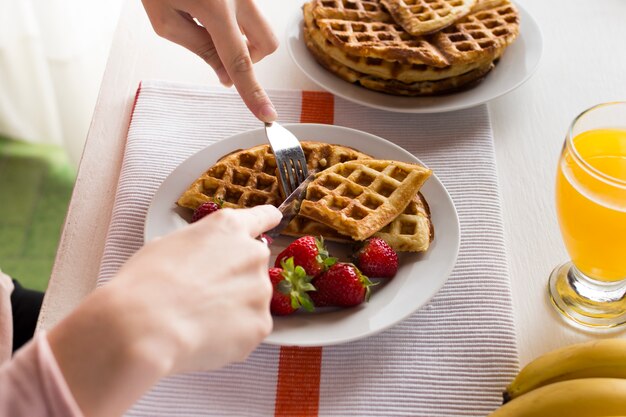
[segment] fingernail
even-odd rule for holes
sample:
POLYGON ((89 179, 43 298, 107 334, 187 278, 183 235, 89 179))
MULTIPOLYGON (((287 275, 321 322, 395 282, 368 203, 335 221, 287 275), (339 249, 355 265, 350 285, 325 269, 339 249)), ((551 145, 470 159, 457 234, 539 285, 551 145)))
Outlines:
POLYGON ((275 109, 272 105, 268 104, 266 104, 261 107, 260 113, 261 119, 265 122, 272 122, 276 120, 278 115, 275 109))

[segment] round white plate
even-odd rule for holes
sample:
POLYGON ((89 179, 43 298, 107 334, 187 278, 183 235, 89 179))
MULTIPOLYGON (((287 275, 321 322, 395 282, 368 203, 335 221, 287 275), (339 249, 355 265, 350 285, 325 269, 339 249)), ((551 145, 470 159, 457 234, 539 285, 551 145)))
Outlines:
MULTIPOLYGON (((444 284, 455 264, 460 243, 459 221, 453 202, 439 179, 434 174, 421 189, 430 206, 435 232, 435 238, 428 251, 422 254, 401 254, 398 274, 391 280, 377 286, 368 303, 351 309, 318 311, 314 313, 297 312, 292 316, 274 318, 274 330, 264 342, 279 345, 320 346, 342 343, 362 338, 381 331, 406 318, 426 303, 444 284)), ((144 235, 147 241, 186 226, 187 210, 178 208, 175 203, 187 187, 221 157, 235 150, 248 148, 266 142, 263 129, 256 129, 232 136, 207 147, 184 161, 165 180, 157 191, 147 213, 144 235)), ((349 146, 378 158, 421 163, 418 159, 403 149, 379 137, 349 128, 317 124, 284 125, 302 140, 323 140, 329 143, 349 146)), ((329 249, 332 255, 346 261, 350 248, 346 245, 329 243, 329 249)), ((274 259, 294 238, 280 237, 274 241, 271 250, 274 259)))
POLYGON ((463 91, 440 96, 428 97, 407 97, 395 96, 377 92, 347 82, 334 75, 318 64, 305 45, 302 32, 303 20, 301 11, 293 17, 287 33, 287 44, 291 57, 299 68, 314 82, 324 89, 347 100, 366 106, 395 112, 416 113, 434 113, 452 111, 480 105, 512 91, 530 78, 537 68, 542 52, 542 38, 540 29, 536 22, 520 5, 516 4, 520 14, 520 34, 514 43, 509 46, 495 69, 490 72, 485 79, 473 88, 463 91))

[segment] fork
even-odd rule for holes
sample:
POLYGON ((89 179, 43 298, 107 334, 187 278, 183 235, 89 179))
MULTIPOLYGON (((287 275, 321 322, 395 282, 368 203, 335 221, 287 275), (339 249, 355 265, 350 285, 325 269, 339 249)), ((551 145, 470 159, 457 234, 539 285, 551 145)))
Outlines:
POLYGON ((289 131, 276 122, 271 123, 265 123, 265 131, 268 140, 274 153, 281 185, 287 197, 294 192, 300 183, 302 183, 308 175, 307 165, 305 156, 298 139, 289 131))

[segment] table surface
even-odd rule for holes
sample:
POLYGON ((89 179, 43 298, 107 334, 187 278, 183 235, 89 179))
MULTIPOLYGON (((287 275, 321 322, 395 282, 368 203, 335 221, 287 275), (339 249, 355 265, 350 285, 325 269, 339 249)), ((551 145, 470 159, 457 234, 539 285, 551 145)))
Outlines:
MULTIPOLYGON (((544 38, 544 53, 539 69, 532 79, 517 90, 491 102, 489 108, 494 134, 519 351, 522 365, 544 352, 560 346, 597 337, 566 326, 552 309, 546 295, 547 277, 555 265, 567 259, 555 217, 553 190, 556 163, 566 130, 572 119, 584 109, 601 102, 626 99, 626 77, 622 74, 626 64, 626 54, 622 42, 626 35, 623 19, 626 14, 626 2, 622 0, 591 2, 584 0, 518 0, 541 26, 544 38)), ((123 8, 105 72, 51 278, 39 322, 39 329, 48 329, 74 308, 95 286, 118 179, 133 99, 139 82, 144 79, 160 79, 208 85, 219 85, 210 68, 189 51, 155 36, 139 1, 127 0, 123 8)), ((256 0, 283 44, 276 53, 256 65, 257 76, 265 88, 320 89, 299 71, 290 58, 284 44, 287 24, 300 5, 298 1, 256 0)))

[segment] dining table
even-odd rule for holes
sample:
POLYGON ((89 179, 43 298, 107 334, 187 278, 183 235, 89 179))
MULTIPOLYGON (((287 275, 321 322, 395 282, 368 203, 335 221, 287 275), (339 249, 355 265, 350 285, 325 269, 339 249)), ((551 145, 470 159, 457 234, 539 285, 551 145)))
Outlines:
MULTIPOLYGON (((626 37, 626 2, 622 0, 587 1, 583 0, 515 0, 538 22, 543 38, 543 51, 539 67, 532 77, 517 89, 487 103, 494 138, 500 198, 504 225, 506 259, 508 263, 519 360, 522 366, 543 353, 570 344, 600 337, 569 326, 554 310, 547 295, 547 281, 552 269, 569 258, 562 241, 555 210, 555 179, 557 162, 569 124, 579 113, 595 104, 626 99, 626 51, 622 42, 626 37)), ((139 0, 127 0, 122 7, 84 149, 51 276, 38 323, 38 331, 51 328, 70 312, 95 288, 123 158, 131 112, 139 83, 143 80, 163 80, 219 87, 218 79, 208 65, 189 51, 156 35, 139 0)), ((288 24, 304 2, 296 0, 256 0, 282 45, 276 51, 255 65, 256 76, 265 89, 322 90, 293 63, 285 45, 288 24)), ((619 331, 614 337, 625 337, 619 331)))

